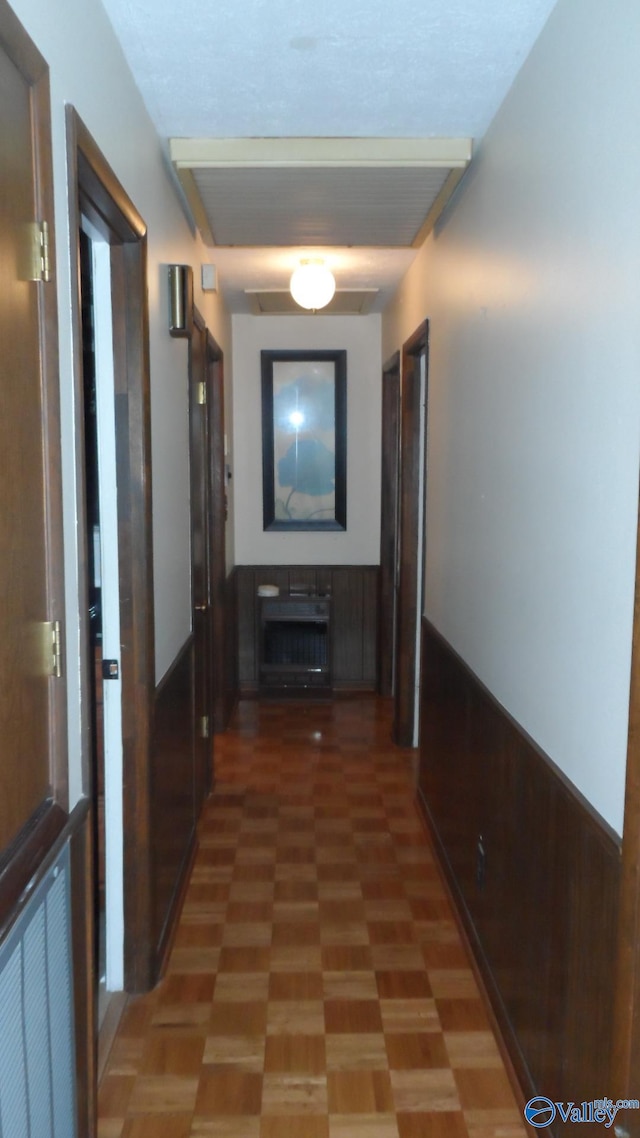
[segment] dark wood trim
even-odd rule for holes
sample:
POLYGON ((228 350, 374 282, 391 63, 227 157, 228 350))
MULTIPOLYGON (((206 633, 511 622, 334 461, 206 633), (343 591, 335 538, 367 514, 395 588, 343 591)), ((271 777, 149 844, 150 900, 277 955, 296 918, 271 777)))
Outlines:
MULTIPOLYGON (((85 443, 82 326, 81 305, 80 243, 77 237, 70 260, 72 319, 72 360, 74 383, 74 435, 76 442, 74 461, 77 516, 79 520, 78 531, 78 563, 77 582, 79 629, 80 735, 83 791, 88 795, 92 794, 90 688, 92 671, 89 647, 89 607, 87 575, 83 567, 89 564, 86 526, 85 443)), ((76 141, 77 117, 72 107, 67 107, 66 115, 67 137, 67 168, 69 192, 68 200, 70 234, 79 235, 81 223, 78 174, 79 153, 76 141)))
POLYGON ((105 1073, 112 1046, 115 1040, 122 1017, 130 999, 125 992, 115 992, 111 994, 101 1022, 98 1034, 97 1051, 97 1082, 99 1087, 105 1073))
MULTIPOLYGON (((151 734, 154 688, 150 392, 148 345, 146 226, 74 108, 67 107, 70 232, 78 233, 82 212, 91 219, 111 246, 114 345, 116 442, 118 471, 117 504, 118 508, 122 654, 121 658, 124 788, 125 983, 129 991, 146 991, 154 982, 151 899, 150 802, 151 734)), ((72 258, 72 289, 76 407, 76 438, 83 438, 82 415, 81 329, 77 259, 72 258)), ((85 606, 81 611, 81 665, 85 720, 88 706, 86 695, 91 662, 83 658, 88 643, 85 606)), ((82 513, 79 509, 79 581, 83 579, 83 557, 87 542, 82 513)), ((76 448, 76 475, 80 498, 84 481, 82 446, 76 448)), ((85 746, 85 785, 89 788, 88 755, 85 746)), ((82 722, 83 741, 88 741, 89 724, 82 722)))
MULTIPOLYGON (((49 568, 48 591, 48 607, 51 620, 59 620, 61 627, 65 628, 62 474, 59 375, 57 292, 55 278, 46 285, 40 285, 42 378, 42 400, 43 420, 46 425, 45 441, 46 489, 47 560, 49 568)), ((48 71, 37 80, 33 89, 32 107, 35 163, 36 207, 41 218, 49 220, 50 263, 55 266, 54 192, 49 79, 48 71)), ((52 765, 51 778, 54 798, 68 814, 69 808, 67 710, 67 681, 51 680, 51 697, 52 716, 50 721, 52 765)), ((64 660, 64 669, 68 674, 68 660, 64 660)))
POLYGON ((11 58, 21 73, 29 78, 32 83, 37 83, 43 78, 48 81, 48 64, 35 45, 20 22, 13 10, 5 0, 0 0, 0 46, 11 58))
POLYGON ((207 329, 203 317, 192 304, 187 322, 189 330, 189 436, 191 559, 191 582, 193 645, 193 715, 194 719, 193 736, 195 771, 196 814, 198 814, 211 786, 211 736, 213 732, 213 697, 212 652, 213 629, 211 504, 210 439, 210 417, 211 385, 207 357, 207 329), (205 718, 208 724, 207 736, 203 737, 201 725, 205 718), (202 402, 201 387, 204 387, 206 403, 202 402))
POLYGON ((177 887, 175 891, 162 934, 157 947, 157 959, 156 968, 159 979, 165 974, 177 932, 179 918, 185 899, 198 850, 198 844, 195 827, 192 839, 186 848, 177 881, 177 887))
POLYGON ((126 390, 116 390, 115 402, 118 521, 120 558, 122 714, 124 787, 125 983, 127 991, 146 991, 155 983, 152 909, 151 796, 152 732, 155 676, 153 606, 153 567, 151 487, 151 440, 146 287, 146 242, 112 247, 113 296, 121 299, 114 307, 114 340, 124 355, 122 377, 126 390))
MULTIPOLYGON (((210 723, 210 736, 225 730, 229 714, 228 673, 229 669, 226 555, 226 521, 224 389, 223 352, 208 329, 202 316, 192 305, 188 325, 191 345, 196 334, 202 338, 198 349, 202 354, 200 364, 206 395, 203 455, 199 456, 203 469, 196 469, 193 459, 198 458, 197 449, 203 445, 199 441, 193 385, 190 398, 190 420, 192 468, 191 477, 192 502, 197 493, 204 494, 203 510, 206 515, 207 544, 206 555, 207 602, 206 628, 209 680, 209 696, 205 713, 210 723), (199 485, 198 478, 204 478, 205 484, 199 485)), ((212 774, 210 744, 207 750, 207 768, 206 791, 210 789, 212 774)), ((193 347, 190 351, 190 373, 193 369, 193 347)), ((198 617, 194 612, 194 624, 198 617)))
POLYGON ((25 892, 28 884, 40 870, 41 865, 48 864, 49 851, 55 846, 67 823, 68 817, 65 811, 51 799, 42 803, 11 844, 2 854, 0 861, 0 942, 19 915, 28 896, 25 892))
POLYGON ((381 505, 379 617, 378 688, 382 696, 391 697, 394 692, 395 664, 395 625, 397 578, 399 458, 400 440, 400 353, 396 352, 385 364, 382 371, 381 505))
POLYGON ((619 837, 498 702, 435 628, 423 619, 419 801, 433 835, 436 848, 524 1095, 543 1094, 556 1101, 592 1099, 594 1086, 611 1086, 613 971, 620 868, 619 837), (485 854, 479 859, 478 843, 480 836, 485 854))
MULTIPOLYGON (((424 479, 424 502, 426 507, 426 454, 428 392, 428 352, 429 326, 426 320, 402 346, 401 421, 399 503, 399 571, 396 617, 395 692, 393 736, 397 744, 410 747, 414 745, 415 723, 415 687, 419 662, 418 637, 423 605, 417 598, 420 562, 424 566, 424 547, 419 549, 421 486, 424 479), (426 368, 424 436, 425 440, 425 460, 421 465, 421 359, 424 355, 426 368)), ((426 508, 423 517, 426 523, 426 508)))
POLYGON ((209 487, 210 533, 211 627, 212 634, 211 647, 213 694, 213 729, 216 734, 224 731, 227 725, 226 704, 227 641, 226 618, 226 500, 224 438, 225 430, 224 407, 224 369, 223 352, 209 331, 207 337, 207 363, 209 374, 209 401, 208 405, 210 452, 209 487))
POLYGON ((224 727, 228 727, 239 698, 239 650, 238 627, 238 584, 236 571, 234 567, 226 578, 225 605, 225 620, 226 624, 225 641, 226 660, 225 665, 225 686, 224 727))
POLYGON ((72 105, 67 105, 67 130, 71 132, 75 145, 83 211, 86 205, 87 215, 110 243, 114 236, 124 243, 136 242, 146 237, 147 229, 146 224, 96 143, 92 135, 72 105))
MULTIPOLYGON (((640 1068, 640 518, 639 514, 637 545, 627 755, 621 880, 616 969, 616 991, 614 1021, 612 1072, 613 1082, 612 1096, 616 1099, 638 1097, 638 1072, 640 1068)), ((620 1120, 631 1138, 640 1136, 640 1112, 627 1111, 620 1120)))

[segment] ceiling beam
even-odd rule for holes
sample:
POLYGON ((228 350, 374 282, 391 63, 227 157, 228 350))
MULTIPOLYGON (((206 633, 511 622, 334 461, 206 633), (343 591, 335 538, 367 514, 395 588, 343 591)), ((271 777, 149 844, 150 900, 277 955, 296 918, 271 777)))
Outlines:
POLYGON ((206 168, 299 167, 333 167, 374 168, 395 167, 466 168, 472 157, 472 138, 436 138, 414 139, 386 138, 248 138, 232 139, 174 138, 169 141, 171 160, 177 170, 195 167, 206 168))

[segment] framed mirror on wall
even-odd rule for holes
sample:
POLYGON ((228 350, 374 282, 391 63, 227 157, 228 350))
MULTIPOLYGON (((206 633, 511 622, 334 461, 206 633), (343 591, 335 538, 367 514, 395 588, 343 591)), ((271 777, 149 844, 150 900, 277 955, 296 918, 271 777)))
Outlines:
POLYGON ((262 350, 261 355, 262 390, 263 499, 264 531, 321 531, 346 530, 346 350, 262 350))

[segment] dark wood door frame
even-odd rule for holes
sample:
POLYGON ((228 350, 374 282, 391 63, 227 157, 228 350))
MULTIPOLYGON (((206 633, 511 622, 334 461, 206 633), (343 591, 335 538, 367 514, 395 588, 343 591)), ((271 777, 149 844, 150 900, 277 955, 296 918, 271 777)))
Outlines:
POLYGON ((207 354, 207 331, 205 323, 197 308, 193 307, 188 319, 189 359, 190 488, 191 492, 191 564, 194 689, 194 758, 195 820, 197 821, 203 802, 209 791, 211 782, 211 736, 213 728, 213 708, 211 650, 212 628, 211 601, 211 558, 209 470, 210 458, 209 404, 211 399, 207 354))
MULTIPOLYGON (((640 1097, 639 1071, 640 1067, 640 517, 639 513, 637 541, 635 590, 625 800, 618 929, 618 945, 615 980, 615 1006, 612 1033, 612 1096, 614 1100, 640 1097)), ((631 1138, 640 1136, 640 1112, 631 1110, 616 1116, 616 1124, 621 1123, 631 1138)))
MULTIPOLYGON (((200 485, 192 478, 192 494, 203 493, 207 515, 206 527, 208 538, 207 563, 208 583, 206 603, 207 636, 209 644, 210 695, 205 713, 210 719, 210 734, 223 732, 227 726, 228 714, 226 685, 227 659, 226 634, 226 514, 223 352, 206 326, 203 318, 193 304, 192 273, 187 265, 186 272, 188 303, 186 330, 176 334, 189 336, 192 343, 194 335, 201 336, 203 343, 203 359, 198 363, 199 379, 204 385, 204 404, 206 420, 206 485, 200 485)), ((192 429, 194 424, 195 407, 190 406, 192 429)), ((194 612, 194 622, 204 615, 194 612)), ((189 351, 193 359, 193 345, 189 351)))
MULTIPOLYGON (((67 107, 67 140, 70 234, 79 234, 81 215, 86 216, 110 244, 113 308, 118 529, 120 592, 123 762, 124 906, 124 960, 125 988, 131 992, 148 990, 154 982, 150 792, 151 751, 155 681, 154 652, 152 549, 150 399, 146 270, 146 226, 74 108, 67 107)), ((91 664, 88 654, 86 579, 83 570, 87 541, 85 530, 83 448, 77 444, 75 458, 78 495, 80 618, 81 705, 85 787, 90 788, 89 755, 88 687, 91 664)), ((82 440, 82 351, 78 257, 72 258, 72 311, 77 439, 82 440)))
POLYGON ((418 598, 421 562, 424 565, 424 541, 419 549, 421 495, 421 485, 424 479, 424 502, 426 502, 426 439, 427 431, 426 410, 424 423, 425 455, 421 463, 421 359, 425 359, 425 401, 428 407, 428 321, 425 321, 403 345, 401 395, 399 517, 399 572, 396 627, 394 741, 403 746, 413 746, 415 725, 415 688, 419 658, 419 627, 422 606, 418 598))
POLYGON ((213 695, 213 728, 215 733, 223 732, 227 724, 226 671, 228 666, 227 657, 225 609, 227 604, 226 589, 226 516, 225 459, 224 394, 224 354, 209 331, 207 337, 207 368, 209 380, 209 398, 208 402, 210 455, 209 484, 210 523, 211 640, 213 695))
POLYGON ((396 352, 383 367, 382 376, 381 502, 380 571, 379 594, 379 629, 378 688, 381 695, 389 697, 395 693, 395 635, 398 545, 398 517, 400 390, 400 353, 396 352))

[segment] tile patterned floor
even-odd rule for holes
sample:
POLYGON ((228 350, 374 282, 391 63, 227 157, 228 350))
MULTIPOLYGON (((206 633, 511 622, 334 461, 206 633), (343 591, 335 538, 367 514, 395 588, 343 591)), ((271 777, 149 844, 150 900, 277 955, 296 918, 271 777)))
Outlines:
POLYGON ((199 848, 167 974, 155 992, 130 1003, 118 1032, 100 1089, 99 1138, 526 1138, 521 1111, 515 1100, 414 801, 412 754, 390 744, 389 704, 374 698, 318 704, 241 704, 228 734, 216 740, 217 789, 203 811, 199 848))

